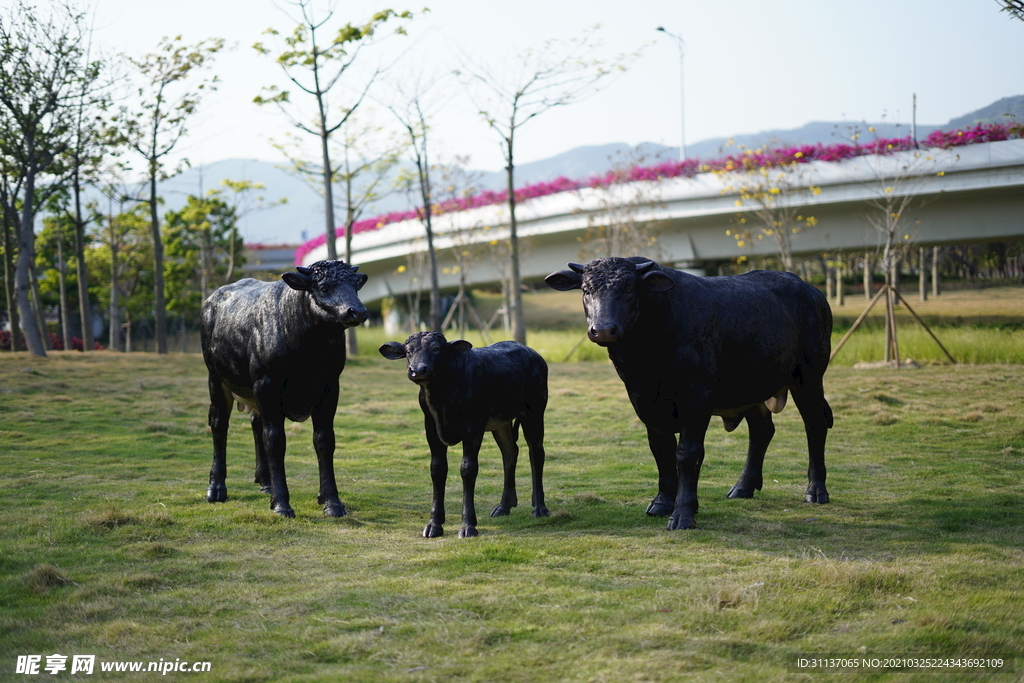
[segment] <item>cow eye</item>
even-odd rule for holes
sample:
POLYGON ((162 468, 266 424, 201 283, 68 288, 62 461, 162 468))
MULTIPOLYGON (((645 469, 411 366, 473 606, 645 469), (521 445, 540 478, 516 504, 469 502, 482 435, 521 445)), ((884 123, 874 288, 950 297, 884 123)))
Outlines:
POLYGON ((431 352, 435 354, 439 352, 440 350, 440 346, 438 345, 433 345, 431 348, 431 352))

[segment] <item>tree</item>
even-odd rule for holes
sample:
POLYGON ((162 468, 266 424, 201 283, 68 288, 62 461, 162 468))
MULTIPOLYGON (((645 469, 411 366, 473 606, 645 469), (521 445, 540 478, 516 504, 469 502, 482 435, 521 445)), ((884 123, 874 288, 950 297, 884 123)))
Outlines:
MULTIPOLYGON (((328 260, 336 260, 333 184, 335 180, 328 141, 358 109, 382 69, 376 69, 357 89, 349 88, 355 92, 347 106, 336 107, 333 114, 328 97, 338 83, 353 69, 363 48, 371 44, 376 31, 391 19, 411 19, 410 11, 398 12, 388 9, 377 12, 363 25, 346 24, 322 47, 318 34, 331 20, 334 13, 330 10, 322 20, 315 19, 310 0, 298 0, 294 5, 298 7, 301 18, 290 17, 297 23, 291 34, 283 38, 284 46, 275 59, 289 81, 299 90, 316 100, 312 123, 307 123, 308 118, 298 111, 291 99, 291 92, 274 86, 264 88, 265 95, 258 95, 253 101, 260 105, 274 104, 287 116, 292 126, 319 139, 323 185, 327 254, 328 260)), ((260 55, 271 56, 272 51, 258 41, 252 46, 260 55)), ((277 37, 281 34, 271 27, 264 34, 277 37)), ((404 27, 398 26, 394 32, 404 34, 404 27)))
POLYGON ((139 101, 135 109, 122 108, 122 116, 127 128, 127 144, 145 160, 148 195, 142 200, 148 204, 153 258, 156 352, 167 354, 166 305, 164 287, 164 257, 158 213, 159 197, 157 193, 157 182, 176 175, 188 164, 187 159, 171 172, 165 171, 165 159, 187 132, 187 120, 196 112, 203 90, 216 88, 217 77, 202 80, 193 87, 180 92, 180 88, 195 71, 209 65, 210 60, 223 48, 224 39, 214 38, 189 46, 182 43, 181 35, 172 39, 165 37, 159 43, 157 52, 128 60, 138 73, 142 81, 137 90, 139 101))
POLYGON ((83 206, 83 185, 96 184, 101 170, 101 164, 110 146, 119 139, 99 114, 111 105, 106 87, 94 91, 84 84, 73 107, 73 120, 72 141, 66 153, 69 170, 71 205, 67 212, 73 221, 74 237, 73 253, 76 266, 76 275, 82 334, 83 350, 94 350, 95 342, 92 327, 92 311, 88 288, 88 276, 84 249, 87 241, 86 231, 88 223, 87 212, 83 206))
POLYGON ((755 240, 770 238, 775 242, 783 268, 789 272, 795 272, 793 256, 792 241, 797 234, 817 225, 817 218, 803 215, 804 196, 820 194, 820 189, 806 179, 807 167, 795 160, 766 160, 761 157, 761 150, 745 149, 743 154, 737 157, 738 161, 728 161, 726 168, 717 172, 726 184, 722 194, 735 194, 737 207, 747 207, 748 211, 739 213, 729 234, 736 240, 738 247, 753 246, 755 240))
POLYGON ((147 206, 139 203, 133 210, 125 211, 126 198, 118 187, 107 186, 103 191, 107 200, 107 212, 101 214, 94 209, 92 237, 99 244, 87 252, 86 257, 90 273, 91 291, 100 303, 109 309, 109 349, 131 351, 131 328, 133 317, 137 320, 145 316, 152 308, 152 268, 146 266, 152 262, 152 244, 147 206), (125 345, 121 345, 122 311, 127 318, 125 345))
POLYGON ((15 299, 15 267, 16 245, 18 230, 17 203, 15 199, 20 193, 20 177, 15 170, 9 158, 0 154, 0 230, 2 230, 2 246, 3 250, 5 302, 11 331, 11 350, 16 352, 19 348, 20 319, 15 299))
POLYGON ((595 92, 600 83, 617 71, 624 71, 629 63, 639 56, 639 51, 607 62, 593 57, 599 44, 593 38, 595 27, 579 38, 567 41, 549 40, 538 49, 526 50, 518 55, 516 66, 502 74, 491 69, 473 64, 467 58, 455 75, 464 76, 465 85, 476 84, 482 97, 474 99, 480 114, 488 125, 499 137, 505 164, 510 233, 513 318, 513 338, 520 343, 526 343, 525 317, 523 313, 515 187, 515 136, 525 124, 553 108, 573 103, 595 92))
POLYGON ((168 308, 180 315, 197 319, 203 302, 213 290, 231 281, 237 264, 235 254, 240 254, 244 246, 236 230, 237 217, 233 207, 224 200, 220 190, 212 190, 204 197, 188 196, 184 208, 166 213, 163 238, 168 261, 165 266, 168 308))
MULTIPOLYGON (((74 253, 74 225, 63 213, 58 211, 43 219, 43 230, 36 236, 36 272, 42 272, 40 291, 47 304, 55 298, 60 312, 63 349, 68 350, 73 348, 69 317, 70 307, 68 292, 69 266, 68 257, 74 253)), ((81 327, 86 328, 84 319, 81 327)))
MULTIPOLYGON (((345 237, 344 260, 352 264, 352 241, 355 223, 360 220, 368 207, 386 196, 393 190, 386 182, 399 160, 405 144, 385 134, 383 128, 372 123, 364 125, 356 116, 348 118, 330 142, 337 154, 331 154, 334 159, 340 158, 330 173, 338 192, 332 191, 335 203, 345 215, 343 228, 345 237)), ((312 189, 323 196, 322 172, 318 163, 308 161, 303 157, 300 143, 275 145, 288 157, 292 172, 306 180, 312 189)), ((347 350, 350 355, 358 355, 357 328, 351 327, 346 330, 347 350)))
POLYGON ((998 3, 1003 6, 1001 10, 1018 19, 1024 22, 1024 0, 997 0, 998 3))
MULTIPOLYGON (((441 330, 443 318, 439 285, 437 257, 434 242, 433 220, 435 200, 431 174, 428 118, 424 106, 424 100, 437 81, 424 82, 421 78, 415 78, 411 89, 406 89, 400 84, 395 85, 397 103, 389 106, 407 136, 409 155, 414 167, 415 176, 410 183, 418 189, 421 206, 419 216, 426 235, 431 283, 430 306, 430 329, 441 330)), ((409 183, 410 179, 398 178, 399 183, 409 183)))
POLYGON ((585 206, 582 210, 588 210, 588 233, 580 253, 582 258, 587 260, 600 257, 646 255, 657 259, 660 251, 657 245, 657 233, 661 222, 651 218, 652 212, 663 207, 660 202, 660 184, 652 181, 636 181, 631 178, 632 169, 643 166, 647 163, 647 156, 639 145, 626 153, 618 153, 612 160, 612 168, 602 178, 598 186, 577 192, 581 197, 588 200, 587 205, 597 205, 591 210, 585 206))
MULTIPOLYGON (((58 184, 42 185, 41 178, 61 176, 60 158, 70 145, 71 117, 75 103, 83 92, 89 92, 100 75, 101 64, 86 62, 82 15, 69 5, 57 5, 49 16, 43 19, 37 10, 18 0, 5 15, 0 15, 0 108, 3 112, 0 134, 0 156, 6 157, 18 178, 12 184, 20 190, 20 215, 15 224, 18 257, 15 272, 16 299, 29 350, 35 356, 46 356, 40 323, 30 301, 34 247, 35 214, 58 184)), ((8 196, 7 201, 14 201, 17 196, 8 196)))

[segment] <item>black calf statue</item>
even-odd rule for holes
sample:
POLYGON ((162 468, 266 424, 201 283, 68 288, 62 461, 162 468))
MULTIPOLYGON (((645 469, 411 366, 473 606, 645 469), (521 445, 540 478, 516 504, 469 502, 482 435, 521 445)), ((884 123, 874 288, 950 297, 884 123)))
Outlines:
POLYGON ((420 387, 419 403, 424 415, 425 431, 431 455, 430 469, 433 487, 433 504, 430 519, 423 532, 425 538, 442 537, 445 519, 444 498, 448 470, 447 451, 450 446, 463 442, 462 476, 464 497, 460 538, 478 536, 474 494, 478 468, 478 455, 485 431, 491 431, 502 454, 504 471, 504 489, 500 503, 493 510, 491 516, 507 515, 518 504, 515 486, 515 471, 518 455, 518 430, 521 425, 529 449, 533 490, 533 517, 545 517, 550 514, 545 506, 542 479, 544 459, 544 413, 547 402, 547 365, 538 353, 515 342, 505 341, 475 350, 466 340, 448 342, 440 331, 414 333, 404 343, 388 341, 379 348, 381 355, 392 360, 407 358, 408 378, 420 387))

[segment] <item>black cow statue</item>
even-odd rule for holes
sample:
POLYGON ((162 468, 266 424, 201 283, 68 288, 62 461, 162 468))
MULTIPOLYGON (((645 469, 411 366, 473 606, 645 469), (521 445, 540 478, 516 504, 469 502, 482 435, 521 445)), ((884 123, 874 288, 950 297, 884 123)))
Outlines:
POLYGON ((476 349, 466 340, 448 342, 441 332, 431 331, 414 333, 404 342, 387 342, 379 348, 381 355, 392 360, 406 358, 408 378, 420 387, 419 403, 424 415, 425 432, 431 455, 430 469, 433 488, 433 507, 422 536, 429 538, 442 536, 445 519, 444 498, 448 469, 447 448, 463 442, 462 476, 464 499, 459 538, 478 536, 474 494, 478 468, 478 456, 485 431, 491 431, 502 454, 504 474, 504 486, 501 500, 490 516, 508 515, 518 503, 515 487, 515 471, 518 455, 518 431, 521 425, 528 446, 532 473, 533 517, 547 517, 549 513, 545 505, 542 478, 545 455, 543 445, 545 412, 547 401, 547 364, 535 351, 511 340, 476 349))
POLYGON ((744 470, 727 497, 748 498, 762 488, 762 461, 775 430, 771 415, 782 410, 790 391, 805 425, 809 452, 807 502, 828 503, 824 452, 827 430, 833 426, 832 411, 823 393, 823 376, 829 360, 832 317, 826 298, 817 290, 791 273, 756 271, 730 277, 699 277, 656 264, 645 257, 595 259, 585 265, 569 264, 569 270, 557 271, 546 278, 547 285, 562 291, 581 289, 590 340, 606 348, 638 417, 644 422, 659 474, 659 492, 646 511, 651 515, 669 516, 669 530, 694 528, 698 508, 697 485, 704 452, 705 434, 712 416, 719 415, 730 432, 745 418, 749 428, 749 446, 744 470))
POLYGON ((205 301, 202 310, 201 347, 209 373, 210 408, 208 421, 212 429, 214 450, 207 500, 212 503, 226 501, 226 442, 231 408, 236 401, 240 410, 250 411, 256 454, 255 482, 271 495, 270 508, 283 517, 293 517, 285 475, 285 418, 300 422, 312 417, 314 446, 318 459, 320 483, 318 500, 326 516, 341 517, 347 512, 338 495, 333 460, 335 446, 334 419, 339 398, 339 378, 346 364, 345 329, 365 322, 368 313, 356 294, 368 278, 343 261, 321 261, 285 274, 280 281, 266 283, 248 278, 219 288, 205 301))

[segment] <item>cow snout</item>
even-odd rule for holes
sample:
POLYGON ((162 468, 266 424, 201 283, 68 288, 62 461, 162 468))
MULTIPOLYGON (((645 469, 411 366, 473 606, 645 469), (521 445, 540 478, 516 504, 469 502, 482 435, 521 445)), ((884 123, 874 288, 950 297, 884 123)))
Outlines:
POLYGON ((351 327, 360 325, 368 318, 367 310, 364 308, 355 309, 350 307, 345 312, 342 317, 342 322, 347 326, 351 327))
POLYGON ((429 368, 425 365, 411 365, 408 369, 408 373, 409 379, 415 382, 421 382, 429 379, 429 368))
POLYGON ((592 342, 603 345, 618 342, 621 336, 621 327, 614 323, 604 323, 591 325, 588 332, 588 336, 592 342))

